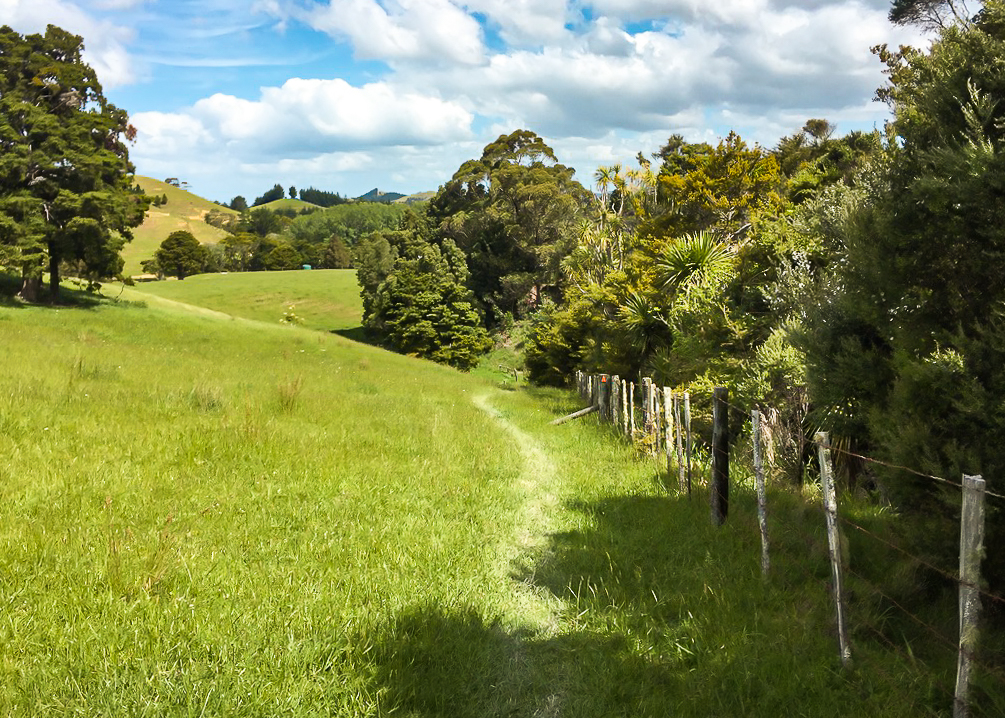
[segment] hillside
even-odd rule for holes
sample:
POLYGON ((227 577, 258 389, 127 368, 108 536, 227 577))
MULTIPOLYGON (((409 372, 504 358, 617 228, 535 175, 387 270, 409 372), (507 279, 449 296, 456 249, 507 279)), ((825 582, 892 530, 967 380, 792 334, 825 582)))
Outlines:
POLYGON ((360 326, 362 303, 354 270, 283 271, 196 275, 183 280, 145 283, 135 287, 138 292, 181 301, 240 317, 271 323, 279 322, 291 306, 305 327, 328 331, 352 330, 360 326))
POLYGON ((156 196, 167 195, 168 203, 159 207, 150 206, 142 225, 133 231, 134 237, 122 250, 122 256, 125 262, 124 272, 127 277, 141 272, 141 262, 152 257, 162 241, 173 231, 188 230, 202 243, 215 243, 225 236, 227 232, 204 223, 203 218, 210 210, 236 215, 234 211, 162 181, 137 175, 136 181, 148 195, 156 196))
POLYGON ((323 209, 318 205, 298 199, 288 198, 284 198, 253 207, 252 209, 265 208, 269 209, 273 211, 280 210, 293 210, 299 212, 305 209, 323 209))
POLYGON ((396 192, 385 192, 375 188, 356 198, 356 201, 365 202, 377 202, 390 203, 405 198, 404 194, 396 192))

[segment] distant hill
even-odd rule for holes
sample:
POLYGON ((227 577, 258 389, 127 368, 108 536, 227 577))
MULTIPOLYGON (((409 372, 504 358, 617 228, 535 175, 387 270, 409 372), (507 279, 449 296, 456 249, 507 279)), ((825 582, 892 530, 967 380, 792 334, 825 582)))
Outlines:
POLYGON ((394 200, 394 203, 399 204, 412 204, 429 200, 436 195, 436 191, 426 191, 422 192, 416 193, 394 200))
POLYGON ((284 198, 253 207, 252 209, 266 208, 273 211, 280 210, 285 210, 292 209, 298 212, 304 209, 324 209, 318 205, 298 199, 284 198))
POLYGON ((150 196, 167 196, 167 203, 159 207, 150 207, 141 226, 133 230, 134 239, 125 245, 121 253, 125 262, 124 273, 128 276, 141 273, 141 261, 152 258, 159 245, 174 230, 188 230, 202 243, 215 243, 228 234, 223 230, 206 224, 204 218, 209 211, 213 210, 224 213, 237 214, 233 210, 202 198, 188 191, 149 177, 135 176, 136 183, 150 196))
POLYGON ((356 201, 392 203, 405 197, 403 193, 389 192, 384 192, 375 188, 365 194, 355 198, 356 201))

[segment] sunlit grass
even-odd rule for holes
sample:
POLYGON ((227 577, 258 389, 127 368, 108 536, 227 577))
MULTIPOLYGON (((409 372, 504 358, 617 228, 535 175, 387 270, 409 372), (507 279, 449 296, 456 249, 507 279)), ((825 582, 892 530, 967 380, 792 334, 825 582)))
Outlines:
MULTIPOLYGON (((820 510, 789 490, 772 491, 776 570, 763 581, 749 480, 738 479, 726 527, 713 529, 701 485, 690 500, 668 490, 661 463, 638 457, 592 416, 553 428, 547 422, 580 407, 570 392, 512 387, 487 370, 484 379, 353 343, 327 332, 190 311, 151 298, 148 304, 118 302, 90 308, 0 308, 0 337, 7 361, 0 363, 0 715, 106 715, 719 716, 723 715, 906 716, 945 714, 950 704, 940 686, 947 666, 890 649, 860 631, 854 669, 843 673, 837 658, 820 510)), ((217 300, 216 309, 241 307, 238 291, 217 300)))
POLYGON ((204 307, 239 317, 278 323, 291 306, 304 327, 329 331, 359 328, 362 311, 362 301, 354 270, 300 270, 294 271, 195 275, 182 281, 162 281, 137 285, 136 291, 204 307))

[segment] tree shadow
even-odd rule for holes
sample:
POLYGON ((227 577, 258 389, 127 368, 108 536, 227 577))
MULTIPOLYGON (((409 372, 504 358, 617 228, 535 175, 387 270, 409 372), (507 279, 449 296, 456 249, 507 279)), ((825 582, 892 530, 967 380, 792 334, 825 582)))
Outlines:
POLYGON ((0 271, 0 306, 7 308, 68 308, 91 309, 110 302, 111 300, 87 291, 83 288, 76 288, 71 285, 61 285, 59 298, 56 302, 52 302, 48 290, 48 285, 43 285, 40 300, 36 302, 26 302, 18 297, 22 283, 21 278, 15 274, 0 271))
POLYGON ((622 715, 663 715, 667 690, 676 688, 672 674, 628 652, 623 638, 582 631, 550 638, 534 634, 531 630, 507 629, 497 620, 486 620, 472 608, 449 610, 429 605, 410 608, 382 630, 372 652, 372 694, 380 696, 380 713, 427 717, 484 718, 495 716, 531 716, 574 715, 579 717, 622 715))
POLYGON ((371 333, 363 325, 344 329, 335 329, 329 330, 329 333, 337 335, 355 342, 383 348, 383 345, 379 338, 371 333))

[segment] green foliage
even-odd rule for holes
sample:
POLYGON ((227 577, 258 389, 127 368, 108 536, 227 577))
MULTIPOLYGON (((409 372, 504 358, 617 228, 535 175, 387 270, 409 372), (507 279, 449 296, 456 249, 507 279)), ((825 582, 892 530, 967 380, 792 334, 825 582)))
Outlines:
POLYGON ((208 255, 207 251, 189 231, 180 230, 170 234, 161 244, 155 255, 155 259, 160 272, 182 279, 188 276, 205 271, 208 255))
POLYGON ((285 198, 285 191, 281 185, 277 183, 271 190, 269 190, 259 197, 253 202, 252 207, 257 207, 261 205, 281 199, 285 198))
POLYGON ((397 228, 407 210, 404 206, 375 203, 361 203, 357 204, 341 204, 322 212, 316 212, 298 217, 290 224, 287 231, 295 244, 323 246, 334 236, 342 238, 350 247, 354 247, 364 237, 375 231, 397 228))
POLYGON ((489 350, 492 344, 475 304, 474 297, 466 285, 468 273, 464 255, 449 239, 439 246, 422 240, 421 236, 411 235, 406 238, 390 272, 377 289, 372 301, 372 312, 367 318, 367 326, 380 331, 397 351, 451 365, 467 371, 477 364, 479 356, 489 350))
POLYGON ((353 268, 353 260, 351 250, 343 239, 337 235, 333 235, 325 246, 322 256, 322 260, 319 266, 325 268, 338 269, 353 268))
MULTIPOLYGON (((891 81, 881 94, 892 106, 897 139, 884 172, 885 184, 840 226, 840 253, 816 294, 819 304, 808 316, 804 339, 813 398, 843 421, 841 428, 873 453, 894 463, 956 480, 963 473, 983 473, 992 492, 1000 490, 1005 465, 992 448, 1005 427, 999 408, 1005 397, 998 370, 1003 359, 1001 310, 1005 305, 1005 231, 1000 192, 1005 183, 1005 109, 996 100, 1005 89, 1005 78, 1000 69, 1005 61, 1005 5, 989 1, 977 22, 946 26, 928 52, 880 50, 891 81)), ((918 480, 905 472, 882 471, 887 493, 919 519, 919 540, 946 559, 954 550, 959 496, 943 494, 939 484, 918 480)), ((985 567, 994 586, 1005 586, 1005 560, 990 553, 985 567)), ((989 520, 989 544, 1005 537, 1005 522, 995 513, 989 520)))
POLYGON ((507 314, 519 318, 538 307, 547 295, 557 300, 564 285, 561 263, 574 247, 581 214, 588 201, 588 192, 573 178, 574 170, 558 163, 553 151, 537 134, 524 130, 518 130, 508 135, 503 135, 485 147, 481 158, 464 163, 430 203, 428 211, 440 234, 450 239, 465 252, 471 274, 471 286, 480 301, 490 308, 492 323, 498 322, 507 314))
POLYGON ((135 133, 125 113, 108 102, 93 70, 82 61, 83 39, 50 24, 44 35, 21 36, 8 26, 0 27, 0 226, 5 264, 19 268, 24 279, 23 296, 35 300, 43 268, 48 268, 50 291, 54 299, 58 296, 61 263, 74 261, 89 279, 120 274, 123 264, 118 251, 131 236, 131 229, 141 223, 147 200, 134 191, 126 143, 135 133))

